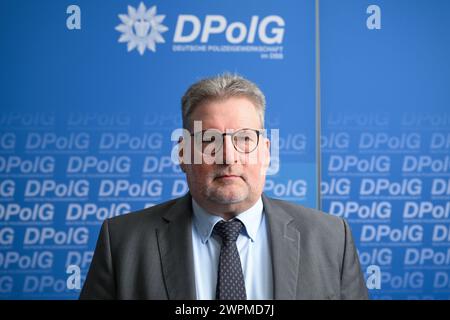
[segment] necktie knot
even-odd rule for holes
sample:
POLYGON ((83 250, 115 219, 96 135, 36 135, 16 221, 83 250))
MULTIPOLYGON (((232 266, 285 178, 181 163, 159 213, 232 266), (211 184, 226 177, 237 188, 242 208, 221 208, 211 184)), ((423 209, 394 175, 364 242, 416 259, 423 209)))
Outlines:
POLYGON ((237 219, 233 219, 235 220, 227 221, 223 221, 223 220, 217 223, 214 227, 214 232, 221 237, 224 244, 227 243, 235 243, 238 237, 243 226, 242 222, 237 219))

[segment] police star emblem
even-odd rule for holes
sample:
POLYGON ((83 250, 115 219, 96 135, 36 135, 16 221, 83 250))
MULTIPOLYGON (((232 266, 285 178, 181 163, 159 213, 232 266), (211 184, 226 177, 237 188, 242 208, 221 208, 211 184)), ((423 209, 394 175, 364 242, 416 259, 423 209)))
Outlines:
POLYGON ((147 48, 154 53, 156 50, 156 43, 164 43, 165 41, 161 34, 168 30, 167 26, 163 25, 162 23, 165 18, 165 15, 157 15, 157 9, 154 5, 148 10, 142 1, 136 10, 133 6, 128 6, 128 14, 119 14, 119 19, 123 22, 114 29, 122 33, 118 41, 121 43, 127 43, 128 53, 134 49, 136 49, 142 56, 147 48))

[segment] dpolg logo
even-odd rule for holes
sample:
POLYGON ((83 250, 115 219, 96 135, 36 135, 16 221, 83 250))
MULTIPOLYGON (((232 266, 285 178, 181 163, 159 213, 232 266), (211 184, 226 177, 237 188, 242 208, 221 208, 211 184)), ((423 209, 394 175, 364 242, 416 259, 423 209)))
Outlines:
MULTIPOLYGON (((285 21, 280 15, 269 15, 262 17, 253 14, 243 21, 230 21, 226 16, 217 14, 208 14, 202 17, 192 14, 178 14, 173 34, 172 47, 172 52, 204 52, 237 53, 259 53, 262 59, 283 59, 283 42, 285 30, 285 21)), ((118 14, 122 23, 116 27, 117 31, 122 32, 118 42, 128 42, 128 52, 136 48, 142 56, 147 48, 155 53, 157 43, 165 43, 162 33, 170 29, 162 23, 166 15, 156 15, 156 5, 147 10, 143 2, 136 9, 128 5, 128 14, 118 14)))

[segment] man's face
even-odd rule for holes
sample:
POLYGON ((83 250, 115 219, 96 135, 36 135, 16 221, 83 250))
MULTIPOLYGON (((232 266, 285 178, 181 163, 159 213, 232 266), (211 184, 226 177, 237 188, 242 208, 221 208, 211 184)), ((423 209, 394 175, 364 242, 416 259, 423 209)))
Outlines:
MULTIPOLYGON (((269 164, 270 156, 269 150, 270 144, 268 139, 260 134, 258 147, 250 154, 241 153, 234 148, 231 138, 228 134, 224 139, 222 147, 218 152, 222 152, 223 162, 208 164, 203 161, 199 164, 182 164, 182 168, 186 175, 189 188, 192 196, 202 207, 213 213, 239 213, 246 210, 254 204, 260 196, 264 187, 266 171, 269 164)), ((214 129, 223 132, 234 132, 242 128, 262 129, 260 119, 253 103, 248 98, 235 97, 225 100, 210 101, 196 107, 190 117, 191 123, 201 120, 202 130, 214 129)), ((202 151, 197 149, 192 151, 192 163, 193 163, 194 153, 202 151)))

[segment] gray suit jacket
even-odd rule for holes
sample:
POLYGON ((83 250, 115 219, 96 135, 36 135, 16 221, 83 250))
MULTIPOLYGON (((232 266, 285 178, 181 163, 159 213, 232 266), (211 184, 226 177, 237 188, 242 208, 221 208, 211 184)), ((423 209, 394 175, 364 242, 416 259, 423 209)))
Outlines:
MULTIPOLYGON (((192 208, 190 193, 184 196, 137 212, 105 220, 102 226, 90 268, 79 299, 196 299, 191 227, 192 208)), ((262 198, 265 212, 267 217, 273 267, 274 291, 274 299, 367 299, 368 294, 349 226, 343 219, 332 216, 285 201, 268 198, 263 193, 262 198)))

